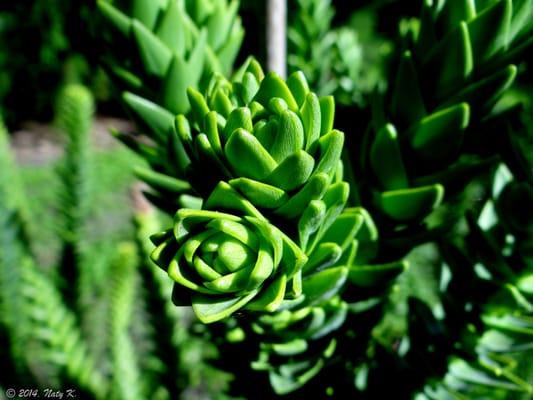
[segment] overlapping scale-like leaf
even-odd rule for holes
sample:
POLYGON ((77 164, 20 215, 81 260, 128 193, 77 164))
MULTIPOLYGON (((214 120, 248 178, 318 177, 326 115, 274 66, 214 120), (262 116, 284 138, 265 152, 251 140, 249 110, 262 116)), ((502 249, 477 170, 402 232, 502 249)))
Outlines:
MULTIPOLYGON (((191 87, 204 91, 212 73, 230 74, 243 38, 243 30, 237 12, 239 1, 218 0, 198 2, 175 0, 161 2, 150 0, 129 0, 121 8, 105 0, 98 0, 98 9, 108 30, 101 33, 113 50, 105 55, 106 65, 116 83, 121 84, 121 88, 128 91, 123 96, 124 102, 142 134, 149 138, 149 144, 127 134, 116 134, 117 138, 145 158, 150 163, 150 167, 170 179, 185 180, 184 172, 189 160, 174 129, 174 115, 191 111, 186 89, 191 87)), ((176 205, 200 207, 202 199, 192 188, 181 192, 176 200, 169 201, 169 195, 150 179, 145 181, 152 187, 148 195, 153 202, 170 214, 174 213, 176 205)), ((140 174, 141 179, 145 178, 147 174, 140 174)))
MULTIPOLYGON (((533 342, 533 279, 531 249, 533 230, 533 216, 524 205, 533 202, 533 192, 527 183, 515 180, 501 165, 495 176, 491 199, 486 202, 478 218, 470 213, 468 217, 468 238, 466 247, 453 250, 463 256, 468 254, 472 263, 478 263, 476 271, 454 272, 453 280, 467 285, 489 283, 490 288, 484 296, 488 296, 476 319, 481 323, 465 335, 461 352, 449 357, 446 374, 442 378, 428 383, 420 395, 422 399, 448 398, 452 396, 494 398, 508 398, 510 394, 526 398, 531 397, 533 390, 528 368, 533 342)), ((448 254, 450 265, 469 259, 452 257, 448 254)))
POLYGON ((209 195, 219 181, 223 181, 269 217, 292 221, 301 228, 299 238, 301 244, 308 242, 311 234, 315 231, 309 225, 309 218, 313 219, 314 226, 331 223, 343 208, 348 196, 348 185, 341 180, 340 158, 344 141, 343 133, 333 129, 334 104, 331 97, 320 98, 310 91, 302 73, 296 73, 290 76, 286 82, 274 73, 265 74, 255 60, 250 59, 239 72, 232 83, 219 76, 215 77, 204 95, 193 89, 189 89, 188 94, 192 109, 189 121, 181 116, 176 119, 176 129, 191 160, 190 170, 204 169, 205 173, 191 179, 192 184, 197 183, 198 190, 209 195), (323 212, 315 212, 318 206, 323 212))
POLYGON ((500 0, 489 2, 465 0, 454 1, 449 0, 440 2, 424 2, 419 26, 406 30, 406 48, 400 57, 395 78, 385 98, 383 110, 376 119, 362 152, 365 168, 374 179, 369 188, 372 193, 365 196, 391 226, 418 224, 442 203, 449 189, 451 196, 461 185, 450 184, 459 176, 474 176, 490 164, 491 156, 506 149, 488 146, 482 133, 496 123, 493 108, 515 79, 517 70, 513 62, 519 62, 531 44, 528 40, 533 26, 525 21, 530 19, 533 3, 529 1, 500 0))
POLYGON ((330 334, 339 328, 345 322, 348 306, 338 297, 334 297, 329 300, 320 304, 291 310, 286 309, 275 314, 261 316, 252 328, 263 338, 258 360, 252 362, 252 368, 269 373, 270 382, 276 394, 286 394, 294 391, 306 384, 309 380, 316 376, 325 365, 328 359, 332 357, 337 347, 335 338, 330 334))
POLYGON ((189 108, 186 96, 186 88, 190 86, 198 88, 207 81, 213 72, 230 73, 243 38, 243 29, 236 13, 238 1, 229 2, 225 0, 216 1, 214 7, 202 9, 208 14, 200 18, 184 0, 174 0, 163 3, 146 0, 131 0, 129 10, 120 9, 105 0, 99 0, 98 5, 101 14, 112 32, 121 36, 112 38, 112 43, 119 44, 121 38, 127 46, 117 49, 110 65, 111 72, 123 71, 115 75, 118 79, 130 75, 128 82, 140 82, 133 87, 137 93, 145 95, 173 113, 186 112, 189 108), (141 83, 146 79, 150 79, 151 88, 141 83))
MULTIPOLYGON (((299 298, 283 302, 277 313, 262 315, 252 323, 252 330, 262 339, 258 360, 251 364, 254 369, 268 372, 271 384, 277 394, 286 394, 297 390, 319 374, 336 351, 338 331, 344 324, 348 315, 349 305, 340 298, 345 291, 350 291, 350 295, 354 295, 358 288, 376 288, 380 290, 406 268, 405 263, 393 263, 382 265, 372 265, 367 263, 374 255, 377 233, 374 224, 366 211, 360 208, 347 208, 332 223, 327 225, 322 234, 311 238, 306 247, 310 257, 303 268, 302 294, 299 298)), ((316 214, 321 215, 321 207, 316 206, 316 214)))

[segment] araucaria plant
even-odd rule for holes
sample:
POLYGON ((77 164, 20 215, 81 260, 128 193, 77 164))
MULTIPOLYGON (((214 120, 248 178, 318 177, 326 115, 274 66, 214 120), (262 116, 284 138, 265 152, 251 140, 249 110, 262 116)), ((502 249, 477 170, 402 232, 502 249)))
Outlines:
MULTIPOLYGON (((136 134, 113 133, 147 163, 135 173, 145 184, 145 196, 163 215, 163 226, 138 218, 141 261, 145 267, 138 276, 158 295, 146 307, 157 332, 152 336, 161 369, 146 367, 126 331, 135 319, 131 259, 121 257, 110 278, 113 379, 109 383, 96 368, 82 374, 68 358, 65 373, 97 398, 111 392, 115 398, 140 398, 158 385, 166 399, 184 395, 171 374, 184 373, 172 334, 181 321, 173 318, 173 310, 193 310, 192 336, 214 344, 219 354, 211 365, 232 375, 231 387, 218 395, 252 399, 293 398, 460 400, 533 398, 533 168, 531 131, 520 97, 513 90, 531 72, 527 54, 533 51, 533 0, 420 0, 421 16, 387 16, 384 22, 397 24, 387 38, 394 46, 383 81, 372 90, 359 82, 364 48, 352 25, 336 26, 345 16, 333 19, 335 1, 324 0, 289 2, 289 77, 263 70, 259 55, 241 54, 246 45, 237 0, 97 1, 98 15, 101 20, 102 62, 121 92, 120 100, 136 125, 136 134), (157 377, 137 385, 144 371, 157 377)), ((31 268, 21 280, 34 281, 57 303, 77 307, 70 290, 55 294, 31 268)), ((0 266, 7 276, 1 306, 19 300, 0 257, 0 266)), ((84 234, 73 228, 65 247, 75 259, 87 253, 69 248, 84 234)), ((18 223, 18 231, 0 237, 9 245, 13 235, 31 234, 31 223, 18 223)), ((8 233, 13 220, 26 221, 17 209, 12 218, 0 218, 1 233, 8 233)), ((374 12, 404 3, 375 1, 365 9, 374 12)), ((84 158, 83 142, 71 142, 72 153, 84 158)), ((93 363, 91 350, 79 344, 78 352, 93 363)), ((79 158, 73 158, 71 172, 83 173, 79 158)), ((82 206, 82 192, 73 192, 82 206)), ((74 326, 75 313, 67 319, 74 326)))
MULTIPOLYGON (((173 225, 151 237, 155 247, 151 257, 174 281, 172 300, 177 306, 191 306, 200 321, 207 323, 222 353, 219 365, 235 373, 233 393, 258 398, 291 393, 295 398, 338 395, 377 399, 392 393, 385 381, 396 382, 398 398, 477 398, 493 386, 496 398, 525 398, 533 392, 530 369, 521 370, 531 342, 531 258, 523 258, 522 232, 531 232, 531 219, 515 231, 500 213, 492 224, 504 230, 497 234, 483 226, 484 202, 494 200, 505 209, 531 190, 531 166, 512 137, 519 108, 498 103, 508 92, 531 43, 532 1, 423 1, 420 19, 402 20, 396 61, 389 77, 388 89, 372 96, 372 121, 339 121, 349 132, 335 130, 335 99, 315 92, 341 94, 343 80, 357 78, 356 69, 336 81, 335 73, 349 50, 354 63, 358 60, 356 42, 316 43, 312 40, 339 37, 328 31, 333 10, 329 1, 299 2, 290 32, 290 67, 300 67, 311 76, 311 86, 302 72, 297 70, 285 80, 271 72, 266 74, 252 57, 234 72, 211 68, 210 81, 190 81, 186 72, 151 86, 150 80, 143 81, 144 98, 126 92, 123 97, 138 123, 140 132, 153 140, 147 144, 123 137, 153 167, 138 174, 152 188, 146 193, 160 209, 174 216, 173 225), (499 195, 492 190, 497 166, 512 171, 509 188, 499 195), (496 244, 507 229, 515 244, 503 251, 496 244), (419 259, 430 244, 433 260, 424 267, 419 259), (408 280, 425 283, 432 289, 411 287, 408 280), (473 186, 481 194, 479 200, 466 195, 473 186), (261 395, 250 382, 263 382, 261 395), (169 90, 177 104, 168 107, 169 90), (333 45, 343 53, 332 59, 333 45), (479 287, 485 288, 474 296, 465 295, 479 287), (265 384, 260 372, 267 372, 270 384, 265 384), (506 288, 512 295, 502 300, 506 288)), ((100 3, 107 20, 124 32, 129 26, 138 42, 137 25, 100 3)), ((154 20, 163 25, 174 5, 184 15, 196 3, 196 12, 208 3, 170 1, 154 20)), ((144 61, 143 74, 162 76, 172 74, 176 63, 159 62, 160 72, 144 61)), ((170 60, 157 44, 153 60, 170 60)), ((179 37, 161 37, 170 48, 179 37)), ((203 45, 199 51, 211 56, 209 45, 203 45)))

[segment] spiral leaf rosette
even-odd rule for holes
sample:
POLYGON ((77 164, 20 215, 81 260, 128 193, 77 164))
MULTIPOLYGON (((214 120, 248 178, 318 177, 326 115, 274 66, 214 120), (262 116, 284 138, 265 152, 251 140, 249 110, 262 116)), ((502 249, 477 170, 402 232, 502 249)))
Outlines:
POLYGON ((167 270, 169 275, 175 282, 173 301, 178 305, 192 305, 194 312, 203 323, 211 323, 221 320, 242 309, 253 311, 271 312, 276 310, 285 298, 298 297, 301 293, 301 270, 307 259, 305 255, 295 243, 278 229, 263 219, 248 216, 242 217, 216 211, 185 209, 181 209, 176 214, 174 228, 151 238, 157 246, 152 255, 152 259, 163 268, 167 270))
MULTIPOLYGON (((189 87, 188 94, 193 114, 188 119, 184 116, 177 116, 176 130, 191 161, 189 168, 191 185, 207 198, 220 181, 227 182, 230 187, 271 220, 293 222, 291 234, 296 231, 298 221, 309 207, 314 208, 306 213, 314 214, 314 221, 330 224, 342 209, 347 199, 349 187, 343 180, 340 158, 344 141, 344 133, 333 129, 334 99, 330 96, 320 98, 310 91, 306 80, 301 72, 294 73, 285 81, 273 72, 265 75, 257 62, 251 58, 237 73, 232 83, 219 76, 215 77, 205 95, 189 87)), ((306 234, 311 235, 318 230, 317 226, 306 234)), ((213 208, 208 200, 205 208, 213 208)))

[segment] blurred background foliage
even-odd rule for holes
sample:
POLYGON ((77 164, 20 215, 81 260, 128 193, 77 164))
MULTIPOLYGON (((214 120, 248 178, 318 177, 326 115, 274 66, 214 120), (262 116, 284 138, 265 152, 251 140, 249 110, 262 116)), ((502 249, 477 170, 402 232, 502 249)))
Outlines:
MULTIPOLYGON (((2 2, 0 10, 0 104, 6 124, 12 129, 29 120, 50 121, 53 113, 52 100, 64 83, 82 83, 90 88, 101 112, 121 115, 122 111, 114 99, 111 84, 104 71, 98 66, 102 53, 94 33, 102 27, 95 12, 95 0, 73 2, 68 0, 24 0, 15 2, 2 2)), ((415 15, 418 8, 401 6, 402 14, 397 13, 400 1, 363 1, 353 4, 342 1, 297 0, 288 2, 289 42, 289 58, 290 70, 302 68, 319 93, 335 93, 342 104, 365 104, 367 96, 375 86, 385 84, 386 60, 393 49, 391 40, 396 34, 396 24, 399 18, 408 14, 410 8, 415 15), (306 32, 302 32, 306 44, 292 40, 305 21, 306 32)), ((239 11, 245 30, 254 33, 246 35, 237 64, 241 63, 248 55, 253 55, 261 61, 265 60, 264 0, 242 0, 239 11)), ((119 7, 124 2, 114 0, 119 7)))
POLYGON ((96 63, 98 57, 92 44, 91 34, 91 2, 86 1, 74 2, 66 0, 25 0, 14 2, 2 2, 0 9, 0 102, 8 126, 18 126, 29 119, 45 121, 50 120, 53 114, 53 100, 62 84, 76 82, 83 83, 90 87, 99 103, 103 105, 109 98, 110 94, 106 77, 96 63))
MULTIPOLYGON (((147 259, 150 246, 145 239, 167 218, 144 204, 133 170, 144 163, 141 158, 106 137, 105 130, 110 126, 124 127, 125 113, 119 101, 119 93, 101 67, 102 44, 94 34, 101 26, 94 0, 25 0, 0 3, 0 110, 7 129, 0 128, 0 355, 4 373, 0 374, 0 400, 7 387, 77 387, 89 398, 140 399, 199 399, 224 398, 234 377, 212 365, 223 366, 223 343, 232 334, 224 331, 218 337, 196 321, 189 310, 169 305, 171 285, 147 259), (30 139, 30 156, 24 156, 24 141, 30 139), (24 266, 24 273, 17 277, 12 265, 24 266), (43 141, 51 145, 43 149, 32 145, 43 141), (46 129, 35 129, 35 121, 46 125, 46 129)), ((401 48, 397 40, 399 27, 409 23, 421 11, 419 2, 407 0, 296 0, 288 2, 288 70, 303 70, 317 93, 334 95, 338 105, 336 125, 342 128, 370 119, 373 95, 388 88, 391 65, 401 48)), ((416 335, 418 323, 441 329, 443 309, 475 299, 448 299, 445 295, 447 285, 461 285, 457 280, 446 282, 441 273, 449 270, 450 259, 466 262, 460 250, 466 243, 453 243, 443 257, 434 243, 416 247, 407 257, 411 266, 398 280, 382 306, 365 311, 355 322, 374 324, 371 336, 385 346, 358 350, 379 355, 386 365, 380 367, 382 375, 396 367, 403 372, 390 381, 396 386, 416 372, 401 364, 382 348, 404 351, 413 366, 425 365, 412 343, 423 343, 423 349, 438 353, 440 369, 431 371, 448 379, 427 383, 421 378, 403 391, 428 389, 420 398, 430 393, 440 393, 463 386, 447 368, 447 350, 431 338, 416 335)), ((516 138, 533 166, 533 77, 520 73, 514 88, 501 99, 499 107, 522 102, 516 138)), ((265 61, 264 0, 241 0, 239 12, 246 33, 236 65, 250 55, 265 61)), ((477 200, 471 219, 493 218, 483 231, 504 249, 507 235, 516 234, 516 227, 499 228, 494 221, 511 216, 485 211, 485 205, 498 204, 500 194, 482 192, 486 182, 469 185, 465 196, 477 200)), ((474 337, 469 326, 454 336, 472 342, 496 335, 501 341, 520 340, 500 331, 487 309, 487 313, 470 324, 485 329, 482 337, 474 337)), ((364 380, 375 365, 355 363, 353 377, 357 389, 384 383, 364 380)), ((519 232, 516 240, 524 242, 511 259, 531 263, 531 241, 519 232)), ((525 398, 483 391, 470 398, 525 398)), ((533 380, 531 362, 512 359, 533 380)), ((465 241, 480 240, 474 228, 458 227, 470 234, 465 241)), ((504 170, 501 187, 516 185, 504 170)), ((352 326, 341 332, 345 341, 356 335, 352 326)), ((467 368, 465 360, 455 359, 451 365, 458 370, 467 368)), ((339 366, 323 378, 336 382, 335 374, 346 366, 339 366)), ((487 380, 486 376, 470 371, 473 377, 487 380)), ((459 320, 449 326, 459 329, 459 320)), ((251 393, 256 385, 249 381, 251 393)))

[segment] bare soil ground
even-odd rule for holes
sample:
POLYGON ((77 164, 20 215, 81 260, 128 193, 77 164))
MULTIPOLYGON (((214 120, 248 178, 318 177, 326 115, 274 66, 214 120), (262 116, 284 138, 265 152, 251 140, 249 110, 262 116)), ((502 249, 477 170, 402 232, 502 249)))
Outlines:
MULTIPOLYGON (((63 142, 61 133, 56 130, 51 124, 47 124, 34 122, 28 122, 23 125, 22 129, 14 132, 11 136, 11 144, 14 150, 17 162, 22 165, 41 165, 55 160, 62 155, 63 147, 63 142)), ((125 132, 131 132, 133 128, 132 124, 125 120, 113 117, 97 116, 94 122, 92 136, 93 142, 96 149, 108 149, 118 144, 117 142, 108 131, 112 128, 125 132)))

